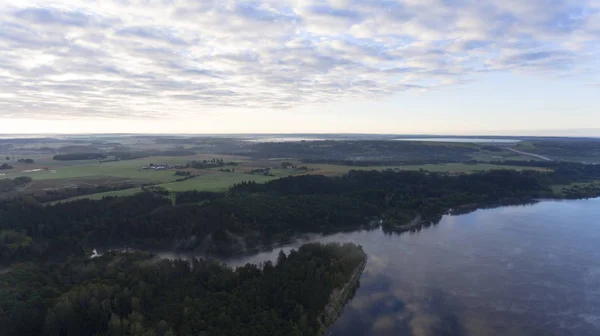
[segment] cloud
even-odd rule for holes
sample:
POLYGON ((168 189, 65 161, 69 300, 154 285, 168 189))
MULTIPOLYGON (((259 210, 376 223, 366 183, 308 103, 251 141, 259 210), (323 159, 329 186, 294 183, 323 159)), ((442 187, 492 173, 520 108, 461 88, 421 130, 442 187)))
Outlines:
POLYGON ((188 43, 181 38, 177 36, 177 34, 168 28, 164 27, 142 26, 132 26, 120 29, 115 32, 116 35, 121 36, 137 37, 153 41, 164 41, 171 44, 176 45, 185 45, 188 43))
POLYGON ((224 107, 279 109, 349 100, 378 99, 407 90, 430 90, 471 81, 476 74, 505 71, 564 77, 597 70, 592 61, 597 58, 600 45, 600 7, 595 0, 492 0, 483 2, 468 0, 128 0, 85 1, 71 0, 43 1, 39 0, 0 3, 0 88, 3 94, 1 116, 33 117, 108 116, 166 117, 172 114, 195 115, 224 107))
POLYGON ((47 25, 61 25, 82 27, 91 24, 90 16, 78 11, 64 11, 54 8, 41 8, 27 8, 18 10, 13 13, 14 17, 22 19, 29 22, 47 25))

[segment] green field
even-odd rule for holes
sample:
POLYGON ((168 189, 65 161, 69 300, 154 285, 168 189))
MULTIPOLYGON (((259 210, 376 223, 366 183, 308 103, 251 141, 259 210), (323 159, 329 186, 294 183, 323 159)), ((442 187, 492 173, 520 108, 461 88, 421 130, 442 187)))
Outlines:
POLYGON ((177 192, 189 190, 210 191, 223 191, 234 185, 235 183, 239 183, 243 181, 253 181, 259 183, 269 181, 276 178, 276 177, 258 175, 253 175, 237 173, 225 173, 216 171, 212 174, 203 175, 181 182, 173 182, 158 185, 165 188, 171 192, 177 192))
MULTIPOLYGON (((139 159, 100 163, 96 161, 78 161, 80 165, 72 165, 56 167, 51 167, 47 170, 43 170, 34 172, 24 172, 24 170, 35 169, 40 169, 38 164, 30 165, 27 166, 23 165, 16 166, 15 169, 5 171, 6 177, 29 176, 36 180, 69 179, 87 177, 105 177, 108 179, 112 177, 123 179, 129 179, 141 182, 168 182, 176 179, 172 170, 157 171, 151 170, 140 170, 141 167, 149 165, 150 163, 159 164, 166 164, 170 165, 183 164, 196 159, 203 159, 205 156, 187 156, 185 157, 151 157, 139 159)), ((73 161, 66 161, 72 164, 73 161)))
POLYGON ((495 169, 524 170, 546 171, 547 169, 535 167, 507 166, 505 165, 481 164, 470 165, 472 164, 449 163, 447 164, 436 164, 414 165, 392 166, 370 166, 362 167, 356 166, 334 165, 323 164, 309 165, 308 167, 316 170, 309 172, 312 174, 337 175, 346 173, 350 170, 384 170, 388 169, 409 170, 417 170, 421 169, 433 172, 466 173, 495 169))
MULTIPOLYGON (((179 192, 192 190, 205 191, 224 191, 231 187, 236 183, 244 181, 253 181, 258 183, 262 183, 277 178, 270 176, 253 175, 237 173, 225 173, 216 171, 212 173, 200 176, 180 182, 171 182, 157 185, 165 188, 171 192, 179 192)), ((135 188, 85 195, 62 200, 61 202, 83 199, 100 199, 109 196, 129 196, 142 191, 140 187, 135 188)))
POLYGON ((122 190, 99 193, 75 197, 63 200, 52 202, 50 204, 61 202, 65 202, 77 200, 82 199, 89 199, 98 200, 104 197, 113 196, 130 196, 142 191, 140 187, 135 188, 127 189, 122 190))
MULTIPOLYGON (((529 169, 542 171, 544 168, 509 166, 486 164, 461 164, 457 163, 439 164, 387 166, 370 166, 364 167, 341 165, 319 164, 307 165, 309 170, 288 169, 278 168, 278 162, 272 161, 250 161, 242 159, 236 160, 241 163, 234 173, 221 172, 218 168, 192 171, 199 175, 194 178, 179 182, 174 181, 180 177, 176 176, 173 169, 159 171, 139 169, 152 163, 173 165, 186 163, 193 160, 209 159, 209 157, 199 155, 191 157, 151 157, 141 159, 102 163, 94 162, 88 162, 75 166, 61 166, 35 172, 21 173, 6 170, 6 177, 29 176, 35 180, 30 189, 44 190, 53 186, 71 187, 87 183, 96 184, 128 181, 136 183, 153 183, 165 188, 170 192, 178 192, 190 190, 209 191, 224 191, 235 184, 244 181, 253 181, 260 183, 287 176, 305 174, 317 174, 333 176, 344 174, 351 170, 417 170, 421 169, 433 172, 468 173, 478 171, 497 169, 511 169, 518 170, 529 169), (274 167, 269 171, 275 176, 252 175, 241 172, 263 167, 274 167)), ((140 192, 140 187, 122 190, 107 192, 75 197, 67 200, 86 199, 100 199, 106 196, 125 196, 140 192)))

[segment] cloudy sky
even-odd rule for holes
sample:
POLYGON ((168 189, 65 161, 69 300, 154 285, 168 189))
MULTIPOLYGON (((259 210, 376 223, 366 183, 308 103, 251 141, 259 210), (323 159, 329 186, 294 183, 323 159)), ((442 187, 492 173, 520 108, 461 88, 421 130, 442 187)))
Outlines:
POLYGON ((600 133, 600 0, 135 0, 69 0, 53 1, 31 0, 0 0, 0 133, 77 132, 176 132, 195 133, 250 132, 476 133, 600 133))

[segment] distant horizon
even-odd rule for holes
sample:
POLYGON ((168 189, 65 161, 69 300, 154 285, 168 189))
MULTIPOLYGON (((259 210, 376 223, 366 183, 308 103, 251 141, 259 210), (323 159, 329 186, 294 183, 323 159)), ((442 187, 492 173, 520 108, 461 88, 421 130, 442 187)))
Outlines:
MULTIPOLYGON (((114 136, 141 136, 145 135, 160 136, 264 136, 288 136, 307 135, 311 136, 328 135, 371 136, 395 136, 418 137, 416 138, 428 137, 477 138, 475 137, 492 138, 497 137, 501 138, 514 137, 549 137, 572 138, 600 138, 600 130, 596 130, 598 134, 594 135, 560 133, 560 130, 556 133, 534 134, 542 131, 536 131, 513 133, 456 133, 378 133, 356 132, 230 132, 212 133, 200 132, 196 133, 182 132, 89 132, 55 133, 26 132, 14 133, 0 133, 0 137, 4 138, 14 136, 30 137, 39 136, 47 137, 58 136, 99 136, 103 135, 114 136)), ((580 130, 566 130, 562 132, 575 132, 580 130)))

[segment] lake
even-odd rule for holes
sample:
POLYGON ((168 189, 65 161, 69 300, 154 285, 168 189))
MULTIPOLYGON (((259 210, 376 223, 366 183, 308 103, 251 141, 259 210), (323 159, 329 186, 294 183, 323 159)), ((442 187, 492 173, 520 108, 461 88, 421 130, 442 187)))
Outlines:
MULTIPOLYGON (((248 140, 244 140, 242 141, 260 143, 268 142, 272 142, 276 143, 281 142, 291 142, 312 141, 324 141, 328 139, 320 138, 316 138, 294 137, 268 137, 266 138, 257 138, 248 140)), ((338 140, 340 139, 335 139, 338 140)))
MULTIPOLYGON (((323 237, 311 237, 307 241, 351 241, 362 245, 368 256, 368 263, 355 296, 346 307, 341 317, 329 330, 329 335, 357 336, 364 335, 600 335, 600 199, 570 201, 543 201, 534 205, 512 206, 482 210, 459 216, 444 216, 439 224, 417 232, 398 235, 386 235, 381 230, 344 233, 323 237)), ((227 260, 231 266, 277 258, 279 249, 245 258, 227 260)), ((283 247, 286 251, 306 241, 298 241, 283 247)))
POLYGON ((397 141, 413 141, 436 142, 446 142, 467 143, 487 143, 510 144, 515 144, 521 141, 517 139, 501 139, 479 138, 404 138, 400 139, 391 139, 397 141))

